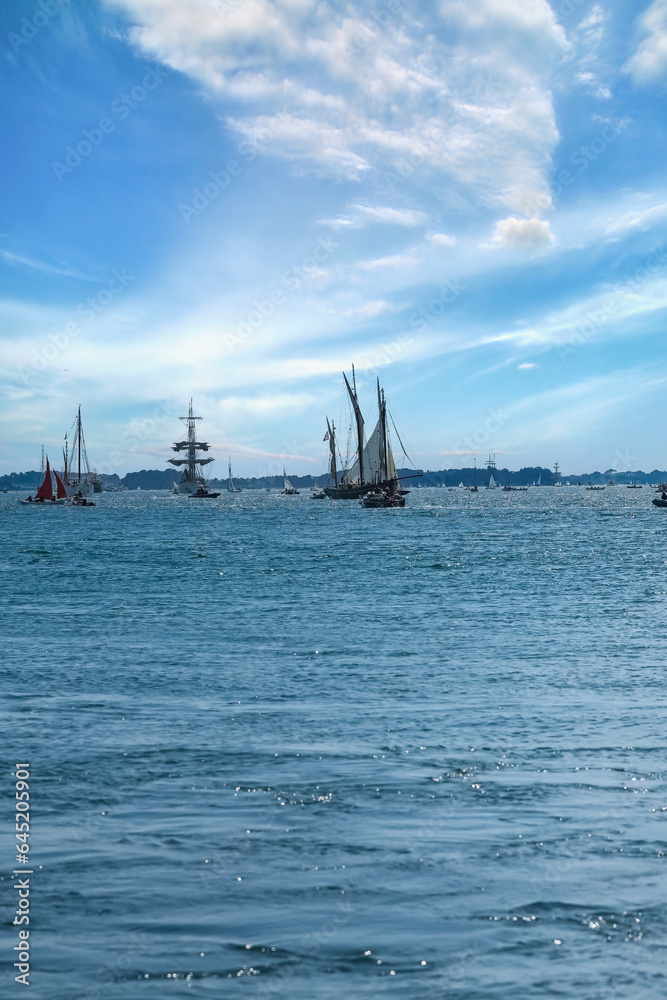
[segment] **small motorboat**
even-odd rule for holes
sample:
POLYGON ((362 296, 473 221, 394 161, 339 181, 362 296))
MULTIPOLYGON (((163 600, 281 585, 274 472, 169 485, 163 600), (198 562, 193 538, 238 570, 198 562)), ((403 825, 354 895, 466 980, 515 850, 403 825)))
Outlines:
POLYGON ((629 483, 626 488, 631 489, 638 489, 643 488, 642 484, 639 484, 629 483))
POLYGON ((360 501, 360 505, 365 508, 394 508, 405 507, 405 497, 391 493, 387 490, 379 488, 366 494, 360 501))
POLYGON ((321 499, 326 498, 326 494, 325 492, 320 490, 321 491, 313 491, 310 496, 310 499, 321 499))
POLYGON ((95 503, 86 499, 81 493, 77 493, 72 497, 67 500, 66 505, 68 506, 91 507, 96 505, 95 503))
POLYGON ((667 508, 667 499, 655 498, 652 500, 652 504, 659 507, 667 508))
POLYGON ((189 499, 198 498, 216 498, 220 496, 220 492, 211 492, 204 487, 200 487, 193 493, 189 494, 189 499))
POLYGON ((601 491, 605 489, 606 487, 602 485, 590 485, 585 487, 586 490, 591 491, 601 491))

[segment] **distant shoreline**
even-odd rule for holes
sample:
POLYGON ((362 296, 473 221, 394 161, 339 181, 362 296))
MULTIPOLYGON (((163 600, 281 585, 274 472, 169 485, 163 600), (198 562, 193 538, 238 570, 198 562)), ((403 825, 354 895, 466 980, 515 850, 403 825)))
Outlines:
MULTIPOLYGON (((589 473, 561 473, 560 480, 563 485, 606 485, 611 478, 618 485, 627 485, 632 482, 642 485, 657 484, 667 482, 667 470, 621 472, 608 470, 589 473)), ((441 487, 472 486, 474 480, 478 486, 484 486, 488 482, 489 472, 484 468, 475 469, 471 467, 436 471, 426 470, 420 478, 407 481, 406 486, 411 489, 420 486, 441 487)), ((174 481, 178 480, 180 474, 168 470, 144 470, 128 473, 122 477, 116 475, 100 477, 104 483, 127 490, 146 489, 169 489, 174 481)), ((541 479, 540 486, 554 486, 556 481, 553 471, 542 467, 529 467, 516 470, 498 468, 492 471, 497 485, 506 485, 508 478, 512 486, 529 486, 541 479)), ((26 472, 0 476, 0 490, 18 491, 35 489, 43 476, 37 469, 26 472)), ((235 484, 245 490, 283 488, 283 476, 241 477, 234 475, 235 484)), ((308 489, 312 487, 325 485, 329 479, 326 474, 315 476, 290 474, 290 479, 297 488, 308 489)), ((208 482, 212 487, 226 489, 227 478, 212 477, 208 482)), ((416 470, 398 469, 399 476, 408 476, 416 470)))

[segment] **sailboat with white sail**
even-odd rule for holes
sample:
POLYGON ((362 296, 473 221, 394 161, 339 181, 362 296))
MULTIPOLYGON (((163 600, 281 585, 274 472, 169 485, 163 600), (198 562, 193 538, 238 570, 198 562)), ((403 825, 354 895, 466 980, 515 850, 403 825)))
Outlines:
POLYGON ((229 458, 228 467, 228 483, 227 490, 231 493, 242 492, 242 488, 235 486, 232 476, 231 458, 229 458))
POLYGON ((299 490, 296 489, 288 478, 287 478, 285 469, 283 469, 284 487, 281 493, 284 495, 299 495, 299 490))
MULTIPOLYGON (((352 366, 352 385, 344 372, 343 377, 352 409, 357 446, 356 457, 351 467, 338 476, 336 458, 336 437, 334 424, 327 419, 331 459, 329 472, 334 485, 326 486, 324 492, 333 499, 358 499, 379 488, 389 491, 392 495, 405 496, 409 491, 401 489, 392 449, 388 423, 388 410, 384 392, 377 381, 378 422, 366 442, 364 421, 358 399, 355 370, 352 366)), ((423 474, 419 472, 412 476, 399 478, 415 478, 423 474)))
POLYGON ((497 471, 496 465, 495 454, 494 452, 490 452, 489 457, 485 463, 489 473, 489 479, 487 485, 487 489, 499 489, 499 484, 495 480, 493 473, 497 471))

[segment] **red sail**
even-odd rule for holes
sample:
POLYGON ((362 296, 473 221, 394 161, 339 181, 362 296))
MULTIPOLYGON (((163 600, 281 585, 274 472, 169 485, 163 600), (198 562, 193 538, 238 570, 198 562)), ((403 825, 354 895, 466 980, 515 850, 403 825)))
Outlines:
POLYGON ((56 480, 57 488, 57 499, 62 499, 67 497, 67 493, 64 485, 58 473, 54 469, 54 475, 56 480))
POLYGON ((51 500, 52 496, 52 484, 50 467, 48 458, 47 456, 46 465, 46 471, 44 480, 40 488, 36 494, 36 500, 51 500))

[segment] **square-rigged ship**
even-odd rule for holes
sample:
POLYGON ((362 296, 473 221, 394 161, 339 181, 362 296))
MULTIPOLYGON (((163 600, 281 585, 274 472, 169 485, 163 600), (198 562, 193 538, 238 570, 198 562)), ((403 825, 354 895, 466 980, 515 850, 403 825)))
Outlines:
POLYGON ((178 418, 187 423, 187 436, 186 440, 175 442, 172 449, 177 453, 184 452, 186 457, 168 460, 172 465, 184 467, 179 482, 174 484, 175 492, 192 495, 202 495, 200 491, 206 491, 206 481, 203 474, 202 467, 214 461, 213 457, 201 457, 199 453, 209 451, 209 443, 196 441, 196 422, 203 418, 193 415, 193 403, 190 399, 188 416, 178 418))

